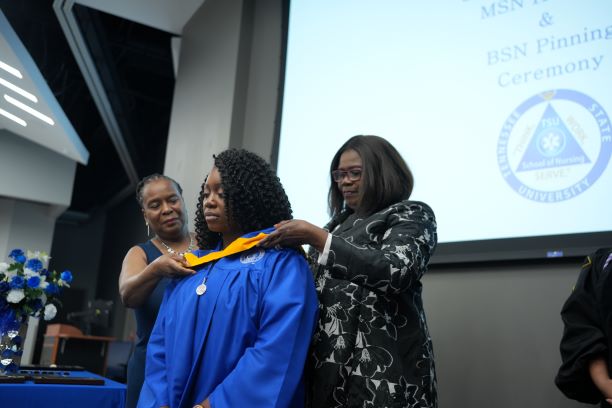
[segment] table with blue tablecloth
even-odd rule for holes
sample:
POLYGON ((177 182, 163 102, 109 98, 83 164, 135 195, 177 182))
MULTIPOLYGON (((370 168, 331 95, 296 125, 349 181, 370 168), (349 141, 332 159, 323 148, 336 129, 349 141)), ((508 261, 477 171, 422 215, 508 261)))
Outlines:
POLYGON ((36 383, 32 380, 27 380, 23 383, 0 383, 0 406, 9 408, 17 408, 21 407, 28 408, 38 407, 53 408, 79 408, 83 407, 90 408, 125 408, 126 389, 125 385, 86 371, 67 371, 62 373, 63 378, 81 378, 100 379, 104 380, 104 385, 58 384, 44 384, 36 383))

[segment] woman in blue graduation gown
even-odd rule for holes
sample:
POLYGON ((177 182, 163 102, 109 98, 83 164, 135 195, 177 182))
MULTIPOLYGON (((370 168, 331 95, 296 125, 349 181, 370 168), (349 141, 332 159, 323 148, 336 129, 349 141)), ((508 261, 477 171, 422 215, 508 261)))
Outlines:
POLYGON ((171 282, 168 286, 148 345, 145 383, 138 404, 140 408, 178 407, 301 407, 304 403, 303 369, 317 315, 317 302, 313 279, 303 255, 296 249, 262 249, 254 246, 271 230, 265 228, 291 216, 291 208, 282 186, 270 167, 262 159, 247 151, 230 149, 214 157, 214 166, 202 188, 196 216, 196 233, 201 250, 185 256, 196 272, 193 276, 171 282))

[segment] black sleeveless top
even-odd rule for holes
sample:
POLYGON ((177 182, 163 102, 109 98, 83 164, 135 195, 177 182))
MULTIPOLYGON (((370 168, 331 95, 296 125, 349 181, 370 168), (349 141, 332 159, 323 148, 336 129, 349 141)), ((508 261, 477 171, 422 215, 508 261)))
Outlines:
MULTIPOLYGON (((146 356, 146 350, 150 335, 156 320, 157 316, 163 297, 166 286, 170 280, 167 278, 162 278, 158 283, 156 287, 141 307, 134 309, 137 326, 137 342, 133 353, 128 364, 127 401, 126 408, 132 408, 136 407, 141 389, 144 381, 144 375, 146 356)), ((145 251, 147 264, 149 264, 162 255, 159 249, 149 240, 149 241, 137 245, 145 251)))

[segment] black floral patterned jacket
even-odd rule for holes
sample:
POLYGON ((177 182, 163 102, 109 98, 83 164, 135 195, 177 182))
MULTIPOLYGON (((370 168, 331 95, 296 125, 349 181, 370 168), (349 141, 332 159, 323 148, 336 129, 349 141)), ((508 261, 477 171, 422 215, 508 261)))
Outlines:
POLYGON ((422 303, 420 279, 425 272, 437 241, 435 216, 430 207, 423 203, 414 201, 402 201, 361 220, 349 211, 342 212, 325 227, 333 235, 326 265, 316 264, 319 253, 311 252, 320 304, 319 323, 314 337, 310 371, 308 405, 314 407, 437 407, 436 381, 433 352, 422 303))

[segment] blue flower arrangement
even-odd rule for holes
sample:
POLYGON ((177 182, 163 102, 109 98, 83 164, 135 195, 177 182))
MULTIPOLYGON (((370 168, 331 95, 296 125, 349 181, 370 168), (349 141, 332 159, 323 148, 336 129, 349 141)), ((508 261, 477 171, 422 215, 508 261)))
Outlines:
POLYGON ((21 355, 22 338, 19 334, 19 329, 29 316, 42 317, 46 320, 52 320, 57 313, 57 307, 61 305, 58 298, 62 289, 69 286, 73 279, 72 273, 68 270, 59 273, 46 269, 50 258, 45 252, 25 252, 20 249, 13 249, 9 255, 10 263, 0 262, 0 371, 15 372, 18 366, 12 361, 21 355))

